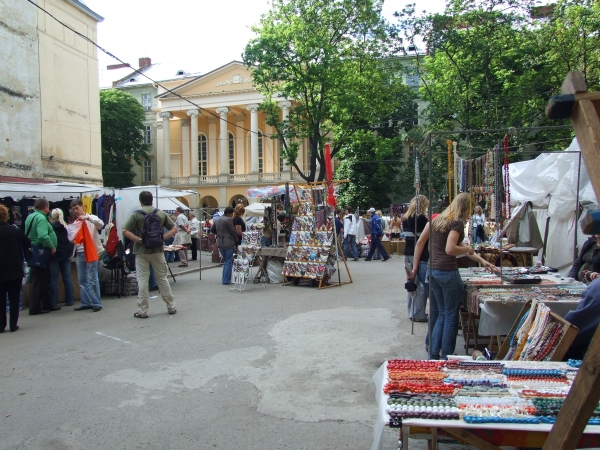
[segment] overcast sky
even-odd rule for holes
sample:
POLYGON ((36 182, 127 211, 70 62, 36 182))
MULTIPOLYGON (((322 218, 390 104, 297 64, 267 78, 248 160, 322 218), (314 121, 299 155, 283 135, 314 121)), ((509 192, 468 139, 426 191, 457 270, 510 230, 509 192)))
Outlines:
MULTIPOLYGON (((92 10, 104 17, 104 21, 98 25, 98 44, 136 68, 138 57, 149 56, 153 62, 192 61, 190 65, 182 69, 207 72, 233 60, 241 60, 241 54, 246 44, 253 36, 250 27, 258 23, 261 15, 269 10, 269 0, 102 0, 83 0, 92 10)), ((413 1, 407 0, 384 0, 384 16, 393 21, 393 13, 413 1)), ((442 11, 445 4, 444 0, 416 0, 417 10, 442 11)), ((99 67, 118 62, 99 51, 99 67)))

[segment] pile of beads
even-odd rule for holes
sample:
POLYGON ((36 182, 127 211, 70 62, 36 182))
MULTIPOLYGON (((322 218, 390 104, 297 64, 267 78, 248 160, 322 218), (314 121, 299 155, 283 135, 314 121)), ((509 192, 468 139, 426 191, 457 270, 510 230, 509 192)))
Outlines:
POLYGON ((503 379, 488 379, 480 378, 474 379, 461 377, 449 377, 444 379, 444 383, 454 383, 459 384, 464 387, 467 386, 478 386, 501 387, 506 387, 503 379))
MULTIPOLYGON (((536 409, 534 414, 538 416, 556 416, 560 410, 564 403, 564 399, 560 398, 533 398, 532 401, 536 409)), ((597 405, 591 417, 600 418, 600 405, 597 405)))
POLYGON ((485 423, 515 423, 532 424, 536 424, 540 423, 540 419, 535 417, 507 417, 489 416, 485 417, 471 416, 462 416, 463 420, 468 423, 480 424, 485 423))
POLYGON ((499 363, 493 363, 470 361, 462 361, 454 362, 452 361, 447 363, 446 368, 449 370, 477 371, 489 372, 494 373, 502 373, 505 364, 499 363))
POLYGON ((438 383, 434 382, 430 383, 423 382, 393 381, 389 381, 383 388, 384 393, 388 394, 396 392, 408 392, 416 394, 444 394, 448 395, 454 393, 455 389, 460 387, 459 385, 438 383))
MULTIPOLYGON (((550 416, 543 416, 539 418, 541 422, 541 423, 550 424, 554 424, 556 421, 556 417, 550 416)), ((600 418, 590 418, 588 421, 588 425, 600 425, 600 418)))
POLYGON ((459 413, 454 411, 443 411, 412 410, 406 409, 408 410, 397 411, 393 411, 389 413, 391 417, 399 417, 403 419, 410 418, 432 419, 437 420, 459 420, 460 418, 459 413))
POLYGON ((438 371, 448 363, 445 361, 439 361, 409 360, 403 359, 405 360, 389 360, 387 364, 388 373, 390 371, 406 370, 423 372, 432 371, 438 371))
POLYGON ((487 397, 483 397, 473 398, 469 396, 456 396, 454 400, 459 408, 470 407, 479 407, 483 408, 498 407, 532 407, 533 405, 530 400, 518 397, 507 398, 487 397))
POLYGON ((569 359, 567 362, 568 366, 575 368, 579 368, 581 366, 582 362, 582 360, 577 360, 569 359))
POLYGON ((425 381, 432 381, 441 382, 446 376, 441 372, 425 372, 411 371, 393 370, 389 370, 388 375, 389 379, 397 381, 402 380, 425 381))
POLYGON ((474 396, 472 397, 481 396, 487 396, 491 395, 498 396, 509 395, 510 393, 508 388, 504 385, 501 385, 505 387, 495 386, 464 386, 458 390, 457 395, 464 396, 474 396))
POLYGON ((546 398, 564 398, 568 395, 568 391, 564 389, 547 389, 543 390, 529 389, 522 389, 519 393, 522 397, 531 398, 541 397, 546 398))
POLYGON ((510 369, 506 368, 503 372, 508 381, 518 381, 537 380, 555 382, 567 382, 567 378, 564 370, 546 369, 510 369))

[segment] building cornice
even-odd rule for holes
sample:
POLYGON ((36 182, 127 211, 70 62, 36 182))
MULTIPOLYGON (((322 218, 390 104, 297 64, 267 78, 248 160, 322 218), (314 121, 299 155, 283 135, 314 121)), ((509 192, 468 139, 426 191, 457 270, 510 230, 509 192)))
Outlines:
POLYGON ((89 8, 88 6, 81 2, 77 0, 66 0, 66 1, 98 22, 103 22, 104 18, 89 8))

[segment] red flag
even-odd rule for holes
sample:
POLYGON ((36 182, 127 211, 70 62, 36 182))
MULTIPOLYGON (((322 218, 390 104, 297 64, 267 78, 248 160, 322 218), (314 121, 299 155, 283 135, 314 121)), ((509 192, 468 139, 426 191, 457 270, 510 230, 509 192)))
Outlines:
POLYGON ((336 200, 334 194, 334 190, 332 182, 333 178, 332 161, 330 149, 330 144, 326 142, 325 146, 325 150, 324 154, 326 174, 328 183, 328 194, 327 203, 333 207, 337 206, 336 205, 336 200))

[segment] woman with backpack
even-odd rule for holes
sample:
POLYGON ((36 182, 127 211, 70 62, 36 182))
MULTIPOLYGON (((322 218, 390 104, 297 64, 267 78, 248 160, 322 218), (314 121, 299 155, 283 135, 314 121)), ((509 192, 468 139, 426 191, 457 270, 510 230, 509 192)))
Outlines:
POLYGON ((51 255, 51 300, 53 307, 58 309, 57 305, 58 301, 58 282, 59 270, 62 277, 64 288, 64 292, 65 306, 72 306, 74 303, 74 293, 70 274, 71 268, 71 259, 73 255, 74 245, 69 241, 63 212, 59 207, 51 211, 51 224, 57 237, 57 242, 56 252, 51 255))

